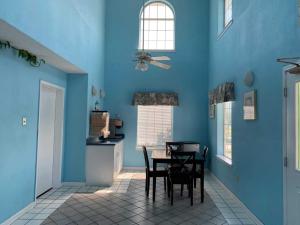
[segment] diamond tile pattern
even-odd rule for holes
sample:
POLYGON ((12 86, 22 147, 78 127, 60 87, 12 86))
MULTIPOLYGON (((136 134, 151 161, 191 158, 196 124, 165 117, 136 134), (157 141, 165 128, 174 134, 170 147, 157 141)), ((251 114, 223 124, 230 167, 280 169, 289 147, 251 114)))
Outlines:
POLYGON ((158 224, 162 225, 166 224, 192 224, 215 225, 228 224, 212 200, 206 193, 205 204, 200 204, 200 191, 195 191, 195 202, 193 207, 190 206, 190 202, 186 190, 183 197, 180 196, 180 187, 176 187, 174 198, 174 206, 171 206, 166 193, 164 192, 162 180, 159 180, 157 186, 157 199, 155 203, 152 202, 152 195, 148 199, 145 195, 144 179, 137 179, 133 178, 130 183, 127 193, 77 193, 69 199, 59 208, 50 215, 42 224, 56 224, 60 225, 69 224, 78 224, 82 225, 95 224, 118 224, 122 225, 135 224, 145 225, 158 224))
POLYGON ((201 204, 199 198, 199 184, 195 193, 195 205, 191 208, 186 189, 183 197, 180 197, 178 186, 175 193, 174 205, 172 208, 163 188, 162 181, 158 179, 157 201, 153 204, 151 193, 149 200, 145 196, 144 186, 145 174, 143 171, 123 171, 114 182, 113 186, 108 188, 93 186, 64 186, 60 188, 52 190, 39 198, 35 207, 25 213, 11 224, 27 225, 52 224, 112 224, 167 224, 200 224, 207 225, 230 224, 248 225, 263 224, 256 220, 235 196, 217 179, 208 171, 206 172, 205 183, 206 196, 205 203, 201 204))

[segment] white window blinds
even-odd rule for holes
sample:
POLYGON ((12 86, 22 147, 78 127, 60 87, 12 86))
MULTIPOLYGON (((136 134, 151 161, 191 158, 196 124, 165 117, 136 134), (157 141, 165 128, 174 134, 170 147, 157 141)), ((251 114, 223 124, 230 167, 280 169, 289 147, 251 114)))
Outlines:
POLYGON ((232 0, 225 0, 224 7, 224 26, 226 27, 232 20, 232 0))
POLYGON ((224 105, 224 118, 223 122, 224 130, 224 156, 229 159, 231 160, 232 158, 232 102, 225 102, 224 105))
POLYGON ((173 131, 173 106, 138 106, 138 110, 137 133, 137 147, 139 148, 144 145, 150 148, 165 148, 165 143, 168 141, 172 141, 173 131))

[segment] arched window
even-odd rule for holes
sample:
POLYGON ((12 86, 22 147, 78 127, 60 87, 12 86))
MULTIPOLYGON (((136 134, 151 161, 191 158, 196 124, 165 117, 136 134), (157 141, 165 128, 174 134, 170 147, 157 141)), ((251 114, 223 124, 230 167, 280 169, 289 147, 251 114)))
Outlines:
POLYGON ((173 9, 170 4, 165 1, 151 1, 146 3, 142 10, 141 9, 140 20, 139 49, 152 50, 160 50, 164 51, 175 50, 175 14, 173 9), (144 33, 144 38, 142 37, 144 33))

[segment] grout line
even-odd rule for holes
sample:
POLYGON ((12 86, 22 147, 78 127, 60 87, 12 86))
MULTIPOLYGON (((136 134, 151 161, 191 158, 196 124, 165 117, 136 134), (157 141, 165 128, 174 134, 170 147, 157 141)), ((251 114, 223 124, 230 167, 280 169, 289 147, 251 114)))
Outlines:
POLYGON ((37 199, 35 206, 23 213, 17 216, 15 220, 9 222, 8 224, 18 223, 18 221, 24 221, 24 224, 28 224, 32 221, 41 221, 41 223, 48 218, 42 219, 38 218, 45 218, 45 215, 49 216, 57 209, 74 194, 79 193, 77 192, 83 191, 87 193, 95 193, 99 191, 110 191, 114 193, 122 193, 122 194, 126 193, 129 187, 130 182, 132 178, 132 174, 128 173, 123 173, 118 176, 116 180, 111 187, 105 188, 98 186, 87 186, 82 183, 73 183, 71 182, 65 183, 60 187, 56 189, 53 189, 44 195, 37 199), (29 214, 32 214, 30 219, 23 219, 26 215, 30 217, 29 214), (53 212, 47 213, 43 213, 46 209, 53 212), (117 188, 115 185, 116 182, 117 188))
MULTIPOLYGON (((59 188, 54 190, 46 196, 41 196, 45 198, 38 199, 35 207, 19 217, 18 220, 25 220, 24 222, 30 224, 30 221, 38 222, 44 221, 44 219, 40 219, 50 215, 74 194, 86 194, 84 193, 76 193, 83 190, 89 193, 95 193, 95 194, 103 192, 124 194, 128 191, 130 183, 133 178, 133 174, 127 173, 120 175, 114 184, 109 188, 103 188, 96 186, 63 186, 59 188), (26 219, 26 215, 30 218, 31 219, 26 219)), ((214 176, 214 175, 208 172, 206 177, 205 188, 207 193, 220 211, 223 216, 228 224, 242 224, 248 222, 247 224, 257 224, 261 225, 263 223, 258 223, 254 220, 250 213, 246 210, 244 205, 218 180, 214 176)), ((139 205, 137 202, 137 209, 143 209, 144 205, 139 205)), ((122 206, 122 202, 126 200, 120 196, 120 206, 122 206)), ((133 173, 140 175, 142 178, 143 173, 133 173)), ((144 193, 140 194, 144 196, 144 193)))
MULTIPOLYGON (((205 186, 206 190, 221 212, 224 217, 226 218, 228 214, 224 213, 225 209, 230 210, 236 217, 240 222, 241 225, 243 220, 245 219, 249 219, 247 220, 252 221, 253 224, 259 225, 263 225, 251 212, 231 191, 226 188, 226 186, 211 173, 210 172, 205 186), (216 201, 216 197, 221 198, 223 201, 227 206, 228 207, 221 207, 214 201, 216 201), (236 212, 234 212, 233 208, 238 209, 240 210, 239 214, 247 215, 248 217, 249 218, 240 218, 238 217, 236 212), (228 203, 231 202, 231 204, 228 203), (231 205, 234 204, 234 206, 231 205)), ((230 222, 235 222, 229 220, 228 223, 231 224, 230 222)))

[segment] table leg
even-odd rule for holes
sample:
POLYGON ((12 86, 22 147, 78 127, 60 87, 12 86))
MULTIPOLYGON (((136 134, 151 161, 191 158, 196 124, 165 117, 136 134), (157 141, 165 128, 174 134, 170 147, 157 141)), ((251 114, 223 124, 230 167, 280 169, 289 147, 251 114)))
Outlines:
POLYGON ((200 177, 201 181, 201 203, 205 202, 204 201, 204 162, 201 162, 201 179, 200 177))
POLYGON ((156 172, 157 166, 156 160, 153 160, 153 169, 154 173, 153 180, 153 202, 155 202, 155 198, 156 188, 156 174, 155 176, 156 172))

